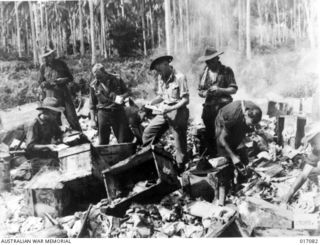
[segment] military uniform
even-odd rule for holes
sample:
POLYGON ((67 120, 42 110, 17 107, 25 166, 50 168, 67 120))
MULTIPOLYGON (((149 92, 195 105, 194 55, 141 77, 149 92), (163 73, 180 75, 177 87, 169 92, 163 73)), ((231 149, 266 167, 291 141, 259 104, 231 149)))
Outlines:
POLYGON ((117 96, 129 92, 125 85, 123 81, 115 76, 110 74, 104 73, 103 79, 98 80, 96 79, 91 82, 90 87, 90 109, 96 112, 97 116, 99 136, 99 144, 104 145, 109 143, 109 139, 112 127, 114 133, 119 143, 127 142, 131 142, 133 138, 124 109, 124 105, 122 105, 115 103, 117 96))
MULTIPOLYGON (((172 130, 175 141, 176 153, 176 160, 179 165, 186 163, 187 159, 187 130, 189 115, 189 111, 187 107, 183 105, 183 107, 165 114, 165 115, 162 114, 156 115, 144 131, 143 136, 143 142, 144 146, 157 142, 165 131, 170 127, 172 130)), ((185 96, 189 96, 189 92, 186 77, 181 73, 173 69, 172 74, 166 82, 159 75, 158 80, 158 91, 157 93, 163 100, 159 107, 168 105, 171 106, 177 103, 185 96)))
POLYGON ((200 79, 199 87, 198 88, 199 92, 199 96, 205 98, 205 102, 203 105, 202 118, 206 128, 206 139, 208 152, 207 153, 212 156, 216 155, 215 136, 215 120, 218 113, 220 109, 224 106, 228 104, 233 100, 230 94, 223 94, 216 91, 213 92, 209 91, 211 86, 216 86, 219 88, 227 88, 232 87, 236 89, 238 88, 236 83, 232 69, 221 64, 218 72, 212 72, 207 66, 205 69, 200 79))
POLYGON ((79 122, 77 116, 70 91, 67 85, 69 82, 73 81, 73 77, 65 62, 59 59, 53 59, 50 64, 43 64, 40 68, 40 77, 39 82, 41 87, 45 92, 45 97, 55 97, 58 101, 58 106, 61 106, 65 108, 64 115, 65 113, 66 118, 72 129, 79 131, 82 130, 79 122), (60 82, 56 80, 60 78, 67 78, 65 82, 60 82))

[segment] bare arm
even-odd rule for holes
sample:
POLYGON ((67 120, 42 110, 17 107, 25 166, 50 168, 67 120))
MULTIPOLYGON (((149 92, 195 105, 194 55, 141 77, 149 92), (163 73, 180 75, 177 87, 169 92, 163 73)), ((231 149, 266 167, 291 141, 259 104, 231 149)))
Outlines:
POLYGON ((218 138, 219 141, 222 147, 225 149, 232 160, 234 165, 240 162, 239 158, 231 149, 231 148, 228 143, 226 139, 227 139, 228 135, 229 135, 226 129, 224 128, 223 128, 221 133, 218 138))
POLYGON ((188 104, 189 102, 189 96, 187 95, 183 97, 182 98, 177 104, 176 104, 167 108, 167 112, 168 112, 179 109, 180 108, 188 104))
POLYGON ((312 172, 313 168, 311 165, 307 164, 306 164, 302 172, 295 181, 293 185, 290 189, 288 193, 286 195, 284 199, 285 203, 288 203, 292 197, 300 188, 305 182, 307 179, 310 173, 312 172))
POLYGON ((161 103, 163 100, 161 96, 159 95, 153 99, 150 103, 150 105, 153 105, 161 103))

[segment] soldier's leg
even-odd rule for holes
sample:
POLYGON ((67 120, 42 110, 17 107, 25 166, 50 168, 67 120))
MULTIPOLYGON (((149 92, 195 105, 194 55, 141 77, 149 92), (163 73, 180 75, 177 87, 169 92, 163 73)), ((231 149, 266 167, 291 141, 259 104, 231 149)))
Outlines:
POLYGON ((64 113, 69 124, 70 124, 71 128, 78 131, 82 131, 78 118, 76 113, 75 108, 71 99, 69 101, 69 99, 65 101, 65 109, 64 113))
POLYGON ((215 145, 215 126, 214 128, 215 118, 213 112, 213 110, 214 106, 210 105, 204 105, 202 115, 203 122, 205 126, 206 130, 205 139, 207 151, 206 153, 210 156, 214 157, 215 153, 215 149, 214 151, 215 145))
POLYGON ((111 118, 111 122, 114 134, 117 139, 118 143, 132 142, 133 138, 133 135, 130 129, 128 119, 126 116, 125 111, 122 109, 118 110, 113 111, 113 117, 111 118))
POLYGON ((97 117, 98 121, 98 132, 99 144, 101 145, 105 145, 109 144, 109 141, 111 129, 110 130, 111 125, 109 121, 109 118, 112 117, 112 113, 106 110, 101 109, 99 110, 98 111, 97 117))
POLYGON ((146 146, 152 143, 156 143, 160 138, 164 132, 168 129, 168 124, 163 116, 164 115, 157 115, 156 117, 152 119, 150 123, 145 129, 142 136, 143 146, 146 146))

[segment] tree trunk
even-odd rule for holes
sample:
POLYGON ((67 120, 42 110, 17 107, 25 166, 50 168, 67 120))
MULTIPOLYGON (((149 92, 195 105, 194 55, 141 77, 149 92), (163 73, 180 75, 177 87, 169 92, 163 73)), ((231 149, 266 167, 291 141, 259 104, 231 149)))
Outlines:
POLYGON ((107 59, 106 43, 105 26, 105 11, 104 0, 100 0, 100 6, 101 20, 100 18, 101 24, 101 42, 102 48, 101 53, 105 59, 106 57, 107 59))
POLYGON ((241 51, 242 51, 242 0, 238 0, 238 50, 241 51))
POLYGON ((185 42, 184 38, 184 29, 183 22, 184 24, 183 19, 183 9, 182 0, 179 0, 179 13, 180 19, 179 23, 180 27, 180 44, 182 47, 185 42))
POLYGON ((29 39, 28 32, 29 34, 28 29, 28 21, 25 21, 25 33, 24 37, 25 47, 25 53, 28 58, 29 54, 29 48, 28 41, 29 39))
POLYGON ((124 0, 121 0, 121 15, 124 19, 125 15, 124 4, 124 0))
POLYGON ((151 0, 149 0, 150 10, 150 23, 151 39, 151 49, 154 49, 155 45, 154 34, 154 24, 153 20, 154 16, 153 9, 153 1, 151 0))
POLYGON ((178 28, 176 14, 177 13, 176 8, 176 1, 172 1, 173 7, 173 24, 174 38, 173 36, 174 40, 174 47, 173 52, 176 53, 178 48, 178 28))
POLYGON ((73 13, 72 14, 72 32, 73 48, 73 53, 75 56, 77 52, 76 47, 76 17, 75 15, 77 14, 73 13))
POLYGON ((6 29, 4 12, 4 3, 0 3, 1 5, 0 11, 1 17, 1 39, 2 47, 5 49, 7 45, 6 44, 6 34, 5 36, 6 29))
POLYGON ((167 54, 171 54, 171 39, 172 41, 171 32, 171 17, 170 4, 170 0, 164 0, 165 8, 165 28, 166 44, 166 48, 167 54))
POLYGON ((28 2, 29 5, 30 19, 31 32, 32 40, 33 57, 33 61, 35 65, 38 64, 37 49, 36 39, 35 28, 34 19, 33 8, 33 4, 32 2, 28 2))
POLYGON ((146 32, 145 15, 145 0, 139 0, 141 1, 140 12, 142 23, 143 39, 143 51, 145 56, 147 56, 146 38, 146 32))
POLYGON ((79 0, 79 25, 80 29, 79 27, 80 34, 79 32, 80 36, 80 52, 81 56, 84 56, 85 51, 84 48, 84 44, 83 27, 83 22, 82 5, 82 0, 79 0))
POLYGON ((16 27, 17 43, 17 47, 19 58, 23 57, 22 56, 21 49, 21 45, 20 30, 19 17, 18 6, 18 2, 16 1, 14 2, 15 10, 16 23, 16 27))
POLYGON ((94 26, 93 9, 93 2, 91 1, 89 1, 90 18, 90 26, 91 42, 91 46, 92 56, 91 63, 92 65, 96 63, 96 56, 95 43, 94 30, 94 26))
POLYGON ((191 51, 190 42, 190 23, 189 8, 189 0, 185 0, 186 12, 186 23, 187 23, 186 27, 187 43, 187 52, 189 55, 191 51))
POLYGON ((246 57, 247 59, 251 59, 251 48, 250 31, 250 14, 251 16, 250 7, 250 0, 245 0, 247 1, 246 4, 246 57))
POLYGON ((161 46, 161 31, 160 18, 157 18, 157 28, 158 42, 158 48, 162 47, 161 46))
POLYGON ((37 46, 37 53, 39 54, 38 59, 39 57, 39 62, 41 65, 42 61, 42 60, 40 56, 41 54, 40 48, 42 48, 42 44, 40 38, 40 32, 41 32, 39 20, 38 8, 37 4, 38 4, 37 2, 33 4, 34 19, 35 25, 35 34, 37 46))

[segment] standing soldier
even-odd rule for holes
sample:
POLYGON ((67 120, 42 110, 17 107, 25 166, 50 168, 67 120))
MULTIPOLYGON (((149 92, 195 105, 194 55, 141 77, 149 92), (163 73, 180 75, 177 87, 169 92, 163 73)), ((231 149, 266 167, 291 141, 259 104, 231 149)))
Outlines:
POLYGON ((73 81, 73 77, 70 71, 65 62, 61 60, 54 58, 55 50, 49 49, 45 49, 42 57, 44 60, 44 64, 40 68, 40 77, 39 82, 41 87, 44 91, 46 97, 54 97, 58 100, 57 106, 65 107, 64 113, 68 122, 73 130, 81 131, 81 129, 73 103, 70 92, 67 84, 73 81))
POLYGON ((128 123, 124 108, 124 99, 130 95, 123 81, 115 76, 106 72, 102 64, 98 63, 91 69, 95 79, 90 83, 90 110, 92 127, 96 127, 98 123, 99 144, 104 145, 109 144, 109 139, 112 128, 118 143, 130 142, 134 139, 128 123))
POLYGON ((205 56, 200 57, 198 61, 207 63, 202 75, 200 79, 199 88, 199 96, 205 98, 205 102, 203 106, 202 118, 206 128, 206 134, 207 153, 210 157, 214 157, 216 155, 215 132, 215 119, 220 109, 224 106, 228 104, 233 101, 231 95, 236 93, 238 88, 236 83, 232 69, 221 64, 219 60, 219 55, 223 54, 223 52, 219 52, 210 47, 205 50, 205 56))
POLYGON ((184 170, 185 166, 184 166, 187 161, 187 128, 189 116, 189 112, 187 105, 189 102, 189 92, 185 75, 177 71, 171 66, 169 64, 173 58, 172 56, 161 56, 153 61, 150 66, 150 70, 156 70, 159 75, 158 78, 158 95, 150 103, 150 105, 160 104, 160 108, 161 114, 158 114, 150 123, 144 131, 142 139, 144 146, 155 143, 159 140, 162 135, 169 127, 172 129, 175 140, 176 152, 176 157, 178 172, 182 172, 184 170))

